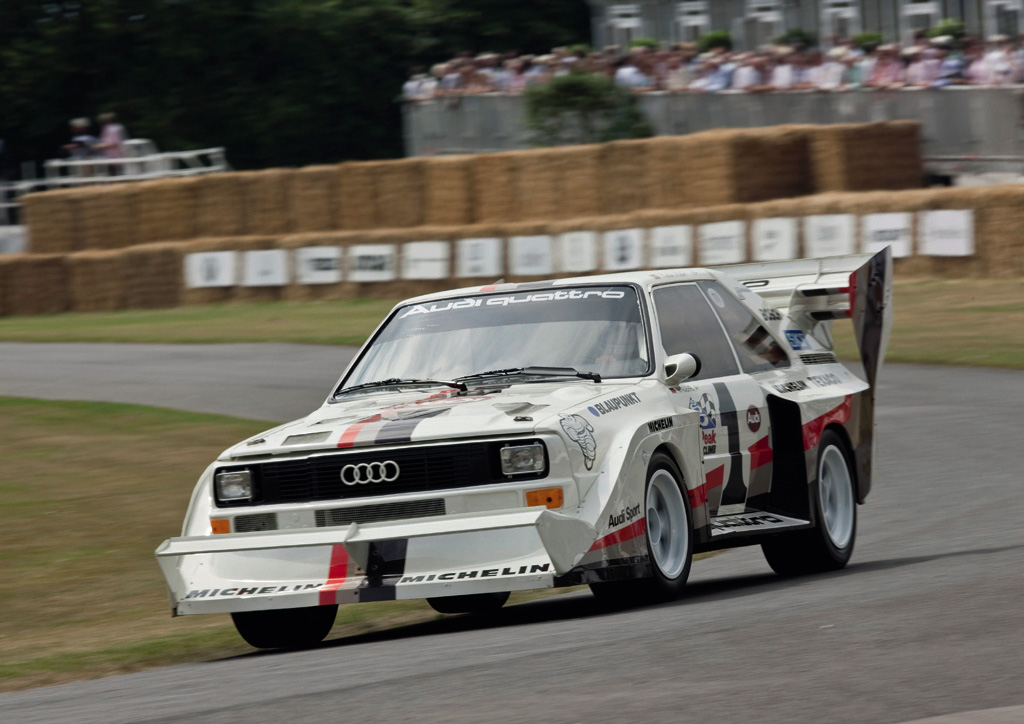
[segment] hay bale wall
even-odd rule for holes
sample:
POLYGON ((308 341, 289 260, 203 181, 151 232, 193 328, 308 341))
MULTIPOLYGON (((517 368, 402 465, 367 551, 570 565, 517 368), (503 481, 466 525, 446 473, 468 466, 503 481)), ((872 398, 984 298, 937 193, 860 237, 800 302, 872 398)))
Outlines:
POLYGON ((138 203, 140 192, 135 184, 125 183, 79 189, 71 199, 76 211, 78 248, 83 250, 104 249, 120 249, 137 243, 139 230, 138 225, 138 203))
POLYGON ((346 230, 372 228, 375 223, 376 184, 372 164, 359 162, 340 163, 336 180, 337 186, 336 214, 339 229, 346 230))
POLYGON ((202 237, 235 236, 244 234, 246 229, 246 203, 243 182, 244 176, 237 173, 218 173, 196 177, 196 235, 202 237))
POLYGON ((135 185, 138 194, 137 211, 138 222, 135 237, 138 243, 157 241, 189 239, 195 237, 197 200, 196 191, 196 178, 181 178, 139 182, 135 185))
POLYGON ((78 248, 77 207, 73 202, 75 190, 57 190, 28 194, 20 201, 24 222, 29 228, 29 248, 32 253, 62 253, 72 251, 78 248))
POLYGON ((375 193, 375 209, 374 226, 378 228, 400 228, 417 226, 424 223, 425 215, 424 160, 417 158, 400 160, 375 162, 371 164, 375 193))
POLYGON ((287 195, 289 217, 286 232, 310 232, 331 230, 337 228, 337 167, 324 165, 306 167, 295 170, 288 178, 289 188, 287 195))
MULTIPOLYGON (((289 222, 288 195, 290 188, 290 177, 295 172, 291 169, 268 169, 268 170, 240 173, 239 178, 243 189, 244 207, 244 234, 275 234, 286 233, 289 222)), ((193 237, 178 237, 183 240, 193 237)))
POLYGON ((804 196, 813 192, 811 170, 809 126, 781 126, 776 128, 757 129, 753 132, 736 132, 729 141, 734 173, 734 201, 738 203, 749 203, 779 198, 804 196))
POLYGON ((924 177, 920 148, 920 123, 913 121, 887 121, 867 124, 841 124, 809 127, 812 172, 815 192, 842 191, 891 190, 922 188, 924 177))
POLYGON ((473 221, 482 224, 492 224, 513 221, 518 207, 513 161, 519 152, 505 152, 475 155, 471 162, 471 177, 473 200, 473 221))
POLYGON ((0 259, 0 293, 3 297, 0 307, 7 315, 30 315, 53 314, 68 311, 70 307, 67 256, 62 254, 22 254, 0 259))
POLYGON ((180 306, 182 299, 183 259, 181 249, 182 243, 163 242, 130 247, 122 252, 124 271, 124 306, 129 309, 146 308, 166 308, 180 306))
POLYGON ((429 159, 424 165, 424 188, 425 198, 424 223, 428 225, 465 225, 473 222, 472 195, 471 189, 472 179, 472 156, 449 156, 429 159))
POLYGON ((651 149, 651 142, 645 139, 617 141, 601 144, 600 151, 600 165, 603 178, 601 201, 602 213, 617 214, 631 213, 649 207, 653 201, 648 170, 648 161, 651 149))
POLYGON ((123 309, 126 303, 125 284, 125 260, 123 252, 119 250, 85 251, 72 254, 67 257, 67 268, 70 297, 70 310, 80 312, 109 311, 123 309))

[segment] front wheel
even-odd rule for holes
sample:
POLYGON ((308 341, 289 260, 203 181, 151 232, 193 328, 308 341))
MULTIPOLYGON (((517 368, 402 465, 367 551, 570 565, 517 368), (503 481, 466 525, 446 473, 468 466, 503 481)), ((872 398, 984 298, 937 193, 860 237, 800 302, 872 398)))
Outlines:
POLYGON ((828 429, 823 435, 819 446, 816 484, 812 486, 811 501, 817 516, 816 526, 810 530, 781 535, 763 542, 762 548, 768 563, 777 574, 789 576, 838 570, 846 566, 852 554, 856 535, 856 505, 854 485, 854 475, 846 445, 836 432, 828 429))
POLYGON ((669 600, 677 598, 683 590, 692 564, 692 516, 681 473, 673 460, 665 453, 657 453, 652 457, 648 470, 645 491, 645 522, 647 550, 653 577, 630 581, 603 582, 591 584, 592 592, 599 598, 620 603, 628 601, 669 600))
POLYGON ((231 614, 235 627, 243 639, 255 648, 276 649, 295 649, 308 648, 319 643, 327 636, 334 624, 339 605, 320 606, 260 611, 237 612, 231 614))

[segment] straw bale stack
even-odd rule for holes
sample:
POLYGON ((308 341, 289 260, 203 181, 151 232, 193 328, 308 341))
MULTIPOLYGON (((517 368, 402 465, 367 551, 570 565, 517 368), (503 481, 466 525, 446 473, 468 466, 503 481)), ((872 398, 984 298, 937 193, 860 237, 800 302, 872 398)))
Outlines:
POLYGON ((375 227, 380 228, 399 228, 419 226, 424 223, 425 213, 424 158, 405 159, 375 162, 371 164, 374 181, 375 195, 375 227))
POLYGON ((887 121, 867 124, 843 124, 816 126, 810 133, 811 162, 815 190, 819 192, 921 188, 924 176, 920 147, 920 124, 915 121, 887 121))
POLYGON ((337 167, 332 165, 320 165, 298 168, 289 178, 290 189, 287 195, 289 206, 288 232, 313 232, 337 229, 337 167))
POLYGON ((689 135, 683 137, 682 160, 682 175, 685 179, 685 202, 687 206, 702 207, 736 203, 737 197, 734 141, 737 131, 731 130, 713 130, 689 135))
POLYGON ((282 290, 282 299, 293 301, 355 299, 355 289, 344 281, 344 248, 357 242, 353 241, 361 237, 359 232, 343 231, 325 232, 287 235, 278 239, 278 248, 287 249, 294 269, 289 285, 282 290), (300 284, 298 280, 298 269, 294 267, 295 261, 295 251, 307 247, 338 247, 343 249, 339 261, 343 281, 327 284, 300 284))
POLYGON ((690 204, 688 196, 689 186, 693 179, 688 175, 687 158, 694 144, 685 136, 659 136, 648 140, 647 174, 650 193, 650 208, 679 208, 690 204))
POLYGON ((135 246, 123 250, 125 307, 130 309, 145 308, 161 308, 176 307, 181 303, 183 283, 183 259, 181 242, 160 242, 135 246))
POLYGON ((77 206, 72 201, 76 194, 76 190, 55 190, 28 194, 21 199, 21 210, 24 221, 29 230, 29 248, 34 253, 55 253, 72 251, 78 248, 77 206))
POLYGON ((202 175, 196 178, 196 235, 200 237, 235 236, 246 232, 246 215, 245 190, 242 180, 245 176, 234 172, 202 175))
POLYGON ((1024 276, 1024 245, 1020 231, 1024 226, 1024 188, 1017 185, 940 189, 931 192, 924 207, 928 209, 974 209, 975 255, 970 257, 924 257, 929 266, 922 272, 941 277, 990 277, 1003 278, 1024 276))
POLYGON ((79 248, 83 250, 98 249, 119 249, 136 244, 139 227, 138 222, 139 190, 136 184, 125 183, 105 186, 96 186, 81 189, 70 199, 76 210, 79 231, 77 239, 79 248))
POLYGON ((472 156, 458 156, 438 157, 426 159, 424 163, 425 209, 424 223, 431 225, 463 225, 472 223, 473 217, 471 184, 472 180, 472 156))
POLYGON ((52 314, 68 311, 70 304, 66 256, 62 254, 18 254, 0 260, 0 294, 2 298, 0 308, 7 315, 29 315, 52 314))
POLYGON ((600 164, 602 176, 601 208, 604 213, 617 214, 631 213, 652 206, 654 197, 648 171, 648 161, 652 147, 649 139, 613 141, 601 145, 600 156, 600 164))
POLYGON ((810 156, 809 126, 780 126, 778 127, 734 132, 728 143, 734 171, 735 202, 746 203, 778 198, 802 196, 813 192, 810 156))
POLYGON ((557 183, 557 213, 553 218, 563 218, 568 219, 596 215, 602 213, 601 202, 602 189, 606 182, 601 166, 601 146, 594 144, 550 149, 548 153, 557 183))
POLYGON ((372 228, 375 223, 375 202, 376 196, 373 164, 364 162, 346 162, 337 166, 336 183, 337 187, 336 216, 338 228, 346 230, 372 228))
POLYGON ((533 149, 517 152, 512 159, 514 190, 516 205, 515 220, 549 220, 558 217, 561 199, 563 192, 553 159, 552 149, 533 149))
POLYGON ((136 185, 139 194, 137 208, 138 229, 135 238, 138 243, 157 241, 187 240, 194 237, 196 229, 196 178, 175 178, 141 182, 136 185))
POLYGON ((126 303, 125 284, 125 275, 126 271, 124 253, 120 250, 89 250, 68 255, 66 259, 70 291, 70 310, 81 312, 110 311, 123 309, 126 303))
POLYGON ((509 222, 516 220, 519 203, 516 196, 515 168, 514 161, 519 152, 504 152, 475 155, 471 161, 471 182, 473 217, 475 223, 490 224, 509 222))
POLYGON ((236 174, 242 186, 244 202, 244 234, 277 234, 286 233, 289 222, 289 206, 288 197, 291 177, 294 173, 294 169, 283 169, 277 168, 236 174))

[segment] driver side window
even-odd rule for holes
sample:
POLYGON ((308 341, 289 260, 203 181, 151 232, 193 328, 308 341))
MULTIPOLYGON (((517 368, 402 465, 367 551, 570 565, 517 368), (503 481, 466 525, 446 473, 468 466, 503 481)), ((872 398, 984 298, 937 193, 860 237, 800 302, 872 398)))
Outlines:
POLYGON ((739 374, 735 356, 721 325, 701 291, 694 284, 684 284, 657 288, 652 292, 664 349, 669 356, 686 352, 696 355, 701 363, 701 371, 691 379, 696 380, 739 374))

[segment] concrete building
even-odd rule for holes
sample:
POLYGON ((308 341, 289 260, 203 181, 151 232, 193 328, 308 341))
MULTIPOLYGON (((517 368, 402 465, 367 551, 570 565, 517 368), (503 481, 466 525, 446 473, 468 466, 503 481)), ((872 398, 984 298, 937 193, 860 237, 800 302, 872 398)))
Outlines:
POLYGON ((591 7, 594 48, 610 45, 625 47, 636 38, 653 38, 665 45, 677 42, 692 41, 713 30, 730 31, 736 48, 749 49, 768 43, 789 29, 800 28, 815 33, 826 48, 829 36, 848 37, 863 32, 880 32, 886 42, 910 42, 915 31, 929 28, 945 17, 963 20, 969 34, 985 37, 1000 34, 1016 36, 1024 31, 1024 0, 635 0, 629 3, 618 0, 587 0, 591 7))

